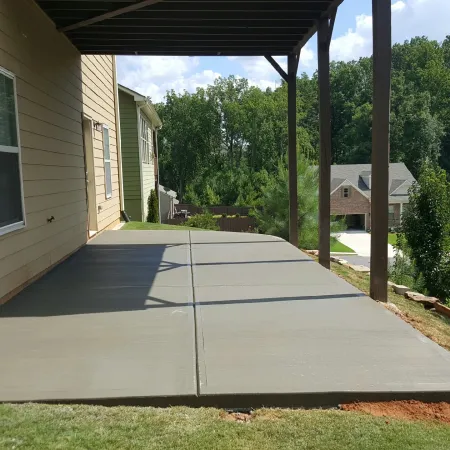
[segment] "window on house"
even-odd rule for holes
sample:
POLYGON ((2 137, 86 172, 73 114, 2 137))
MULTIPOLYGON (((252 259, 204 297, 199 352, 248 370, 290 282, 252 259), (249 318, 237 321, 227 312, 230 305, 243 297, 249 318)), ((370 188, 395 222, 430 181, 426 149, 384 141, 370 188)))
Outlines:
POLYGON ((19 144, 17 110, 15 80, 15 76, 0 67, 0 235, 21 228, 25 226, 24 218, 23 195, 23 190, 21 172, 20 145, 19 144))
POLYGON ((349 198, 350 196, 350 188, 348 187, 344 187, 343 190, 343 197, 345 198, 349 198))
POLYGON ((112 184, 111 167, 110 146, 109 133, 109 129, 105 124, 103 127, 103 141, 104 159, 105 181, 105 192, 106 198, 112 198, 112 184))
POLYGON ((140 132, 141 154, 141 158, 142 162, 148 164, 151 162, 152 148, 152 131, 150 125, 146 119, 141 115, 140 118, 140 132))
POLYGON ((389 220, 390 222, 394 222, 395 220, 395 210, 394 205, 389 205, 389 220))

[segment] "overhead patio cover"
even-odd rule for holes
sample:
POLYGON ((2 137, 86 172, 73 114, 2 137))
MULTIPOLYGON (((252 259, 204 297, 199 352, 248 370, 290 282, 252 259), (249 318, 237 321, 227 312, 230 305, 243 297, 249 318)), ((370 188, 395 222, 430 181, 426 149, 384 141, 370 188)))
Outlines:
MULTIPOLYGON (((264 56, 287 83, 288 87, 289 242, 298 248, 297 111, 297 73, 301 49, 317 30, 320 144, 319 173, 319 263, 330 269, 330 191, 332 154, 330 76, 330 46, 337 8, 344 0, 66 0, 36 0, 61 32, 65 33, 82 54, 221 56, 264 56), (283 69, 272 56, 287 56, 287 72, 283 69)), ((391 62, 391 0, 372 0, 373 38, 373 115, 372 138, 371 267, 370 293, 372 298, 387 302, 388 258, 389 138, 391 62)))
POLYGON ((82 54, 188 55, 193 56, 286 55, 299 51, 316 31, 319 19, 326 17, 344 0, 136 0, 36 0, 40 6, 54 22, 57 28, 64 32, 82 54))

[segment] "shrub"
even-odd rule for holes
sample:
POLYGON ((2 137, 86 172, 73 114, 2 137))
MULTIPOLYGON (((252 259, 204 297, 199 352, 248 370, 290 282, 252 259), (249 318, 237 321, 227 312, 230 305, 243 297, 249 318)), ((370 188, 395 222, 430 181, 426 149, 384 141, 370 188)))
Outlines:
POLYGON ((426 294, 427 291, 423 277, 418 270, 411 256, 411 250, 408 246, 405 238, 403 234, 399 233, 397 235, 397 241, 394 246, 395 252, 394 263, 389 268, 389 279, 397 284, 405 285, 421 293, 426 294))
POLYGON ((227 213, 222 213, 221 217, 223 218, 227 218, 227 213))
POLYGON ((217 221, 211 213, 207 212, 203 214, 198 214, 189 218, 183 225, 191 227, 217 231, 219 230, 219 226, 217 225, 217 221))
POLYGON ((403 215, 402 229, 409 247, 411 259, 417 269, 417 273, 422 275, 426 287, 430 294, 442 299, 450 298, 450 184, 447 180, 446 171, 426 163, 423 167, 417 183, 413 185, 409 192, 409 205, 403 215))
POLYGON ((159 223, 159 211, 158 198, 157 194, 155 190, 152 190, 148 198, 148 207, 147 222, 154 223, 159 223))

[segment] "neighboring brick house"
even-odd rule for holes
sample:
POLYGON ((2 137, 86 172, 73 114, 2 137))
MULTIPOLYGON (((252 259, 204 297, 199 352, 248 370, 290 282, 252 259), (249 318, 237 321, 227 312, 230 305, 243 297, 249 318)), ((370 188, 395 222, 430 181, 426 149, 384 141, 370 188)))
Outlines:
MULTIPOLYGON (((344 216, 349 228, 358 228, 367 230, 371 228, 370 206, 371 198, 371 164, 354 164, 350 165, 331 165, 331 214, 337 216, 344 216)), ((401 224, 401 217, 403 210, 405 204, 409 203, 408 190, 415 180, 411 173, 403 163, 391 163, 389 174, 389 227, 394 227, 401 224)))

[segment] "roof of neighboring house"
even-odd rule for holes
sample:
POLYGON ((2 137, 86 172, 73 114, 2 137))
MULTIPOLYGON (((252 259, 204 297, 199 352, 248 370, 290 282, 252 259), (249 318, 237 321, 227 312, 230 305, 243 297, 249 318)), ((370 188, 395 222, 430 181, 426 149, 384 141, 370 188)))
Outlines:
POLYGON ((162 124, 161 120, 149 98, 135 91, 120 84, 118 84, 118 89, 121 91, 133 96, 135 102, 143 109, 146 114, 150 119, 153 125, 157 128, 161 128, 162 124))
POLYGON ((159 187, 159 191, 162 193, 167 194, 167 195, 172 197, 175 198, 177 197, 177 193, 169 188, 167 188, 160 184, 159 187))
MULTIPOLYGON (((341 186, 345 186, 347 184, 351 184, 356 187, 361 193, 369 198, 371 197, 371 190, 367 184, 363 181, 363 177, 366 178, 371 176, 371 164, 351 164, 347 165, 331 165, 331 192, 333 192, 341 186)), ((392 203, 401 203, 408 202, 408 189, 415 180, 415 179, 404 163, 391 163, 389 167, 389 201, 392 203)))

